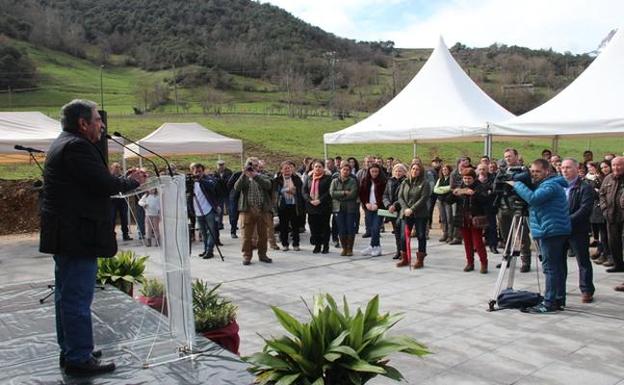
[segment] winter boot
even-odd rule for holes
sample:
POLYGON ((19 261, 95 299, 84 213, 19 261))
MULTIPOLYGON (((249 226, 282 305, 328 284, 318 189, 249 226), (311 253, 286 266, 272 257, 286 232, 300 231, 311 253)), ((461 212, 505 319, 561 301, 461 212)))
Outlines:
POLYGON ((400 252, 401 260, 395 265, 398 267, 402 267, 409 266, 409 263, 406 252, 402 251, 400 252))
POLYGON ((419 269, 424 267, 424 260, 426 256, 426 253, 424 252, 417 252, 416 255, 416 261, 413 265, 414 270, 415 269, 419 269))

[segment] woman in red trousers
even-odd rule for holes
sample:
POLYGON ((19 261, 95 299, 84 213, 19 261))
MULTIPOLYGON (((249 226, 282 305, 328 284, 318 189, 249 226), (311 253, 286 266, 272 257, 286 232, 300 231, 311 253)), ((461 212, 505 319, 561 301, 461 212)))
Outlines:
POLYGON ((453 191, 451 199, 457 203, 458 212, 454 219, 456 222, 454 224, 459 227, 463 238, 467 262, 464 271, 467 272, 474 270, 474 254, 476 250, 481 263, 480 273, 484 274, 488 272, 488 264, 487 255, 483 239, 483 228, 487 226, 487 213, 486 206, 489 202, 487 190, 478 180, 475 171, 471 168, 467 168, 462 171, 462 185, 453 191))

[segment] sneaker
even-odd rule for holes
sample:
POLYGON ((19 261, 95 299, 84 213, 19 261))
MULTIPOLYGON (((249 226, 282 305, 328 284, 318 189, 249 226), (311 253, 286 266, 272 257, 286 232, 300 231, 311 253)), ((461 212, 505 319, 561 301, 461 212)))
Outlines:
POLYGON ((377 257, 381 255, 382 254, 382 250, 380 246, 374 246, 376 247, 372 247, 371 254, 372 257, 377 257))
POLYGON ((554 306, 546 306, 546 305, 542 303, 532 307, 519 309, 521 310, 521 312, 527 313, 538 314, 542 314, 555 313, 558 309, 554 306))
POLYGON ((299 246, 293 246, 293 251, 300 251, 301 250, 299 246))
POLYGON ((287 244, 286 246, 282 246, 282 251, 285 251, 283 252, 289 251, 289 247, 287 244))
POLYGON ((364 249, 360 251, 360 254, 365 256, 367 255, 371 255, 372 251, 373 251, 373 247, 371 246, 369 246, 364 249))

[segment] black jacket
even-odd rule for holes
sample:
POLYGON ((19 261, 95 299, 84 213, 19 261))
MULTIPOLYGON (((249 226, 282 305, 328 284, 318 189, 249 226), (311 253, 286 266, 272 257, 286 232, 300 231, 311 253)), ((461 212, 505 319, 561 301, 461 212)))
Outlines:
POLYGON ((579 178, 575 184, 569 191, 568 200, 570 217, 573 234, 588 234, 590 231, 590 217, 594 204, 594 194, 593 187, 586 182, 579 178))
POLYGON ((317 207, 311 204, 310 190, 312 185, 312 178, 311 174, 304 184, 302 193, 306 206, 307 213, 312 215, 319 214, 331 213, 332 207, 332 200, 329 192, 332 179, 331 175, 325 173, 319 181, 319 185, 318 190, 320 203, 317 207))
POLYGON ((451 194, 449 197, 449 203, 457 203, 457 212, 453 219, 453 225, 459 227, 472 226, 468 223, 468 219, 477 216, 487 215, 487 208, 489 197, 485 186, 476 179, 471 186, 467 186, 462 183, 458 188, 470 188, 476 192, 472 195, 457 195, 451 194))
MULTIPOLYGON (((303 183, 300 178, 297 174, 293 173, 291 177, 293 183, 295 187, 296 191, 294 196, 295 200, 296 211, 297 215, 302 214, 305 206, 302 193, 303 193, 303 183)), ((284 178, 281 174, 274 179, 276 188, 277 200, 277 204, 278 210, 285 207, 285 203, 284 198, 281 192, 284 184, 284 178)))
POLYGON ((52 144, 46 158, 44 177, 45 183, 42 197, 41 216, 40 252, 73 257, 113 257, 117 251, 117 246, 111 214, 111 196, 120 192, 126 192, 139 186, 138 182, 122 177, 115 177, 110 174, 102 154, 96 146, 80 135, 63 131, 52 144))

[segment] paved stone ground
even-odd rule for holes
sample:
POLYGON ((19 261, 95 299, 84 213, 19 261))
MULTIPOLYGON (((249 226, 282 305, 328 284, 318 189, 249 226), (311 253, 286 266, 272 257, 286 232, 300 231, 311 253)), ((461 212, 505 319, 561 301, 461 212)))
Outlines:
MULTIPOLYGON (((223 282, 222 293, 233 300, 240 308, 238 319, 241 329, 241 354, 250 354, 262 348, 262 340, 256 333, 266 336, 283 334, 269 307, 276 305, 303 319, 308 314, 300 298, 310 301, 314 293, 327 292, 339 298, 345 295, 352 306, 361 305, 376 294, 380 295, 382 311, 403 312, 406 316, 392 331, 398 334, 408 334, 427 345, 434 354, 421 359, 397 354, 391 360, 410 383, 429 384, 561 384, 624 385, 624 295, 613 291, 613 286, 624 281, 624 274, 606 274, 603 268, 595 268, 596 300, 593 304, 581 304, 577 286, 578 274, 575 260, 569 257, 568 304, 566 311, 548 315, 530 315, 511 310, 490 313, 485 310, 498 273, 493 267, 499 256, 490 256, 490 274, 483 275, 477 272, 463 273, 463 247, 439 244, 436 234, 432 233, 424 269, 417 271, 396 268, 391 257, 392 234, 386 232, 381 239, 387 254, 380 257, 340 257, 334 247, 329 255, 312 254, 307 235, 302 238, 302 252, 269 251, 274 264, 257 263, 256 258, 251 266, 241 265, 240 242, 229 238, 229 231, 224 231, 223 236, 225 261, 199 259, 194 249, 192 261, 192 275, 214 283, 223 282)), ((21 236, 0 237, 0 282, 4 284, 27 281, 48 280, 54 276, 52 259, 37 252, 37 234, 21 236)), ((120 249, 133 248, 137 253, 151 255, 147 275, 158 275, 160 269, 156 249, 142 247, 138 241, 120 242, 120 249)), ((515 288, 536 289, 537 276, 534 271, 527 274, 517 274, 515 288)), ((378 377, 371 384, 390 384, 395 382, 378 377)), ((357 237, 356 249, 364 248, 367 240, 357 237)))

